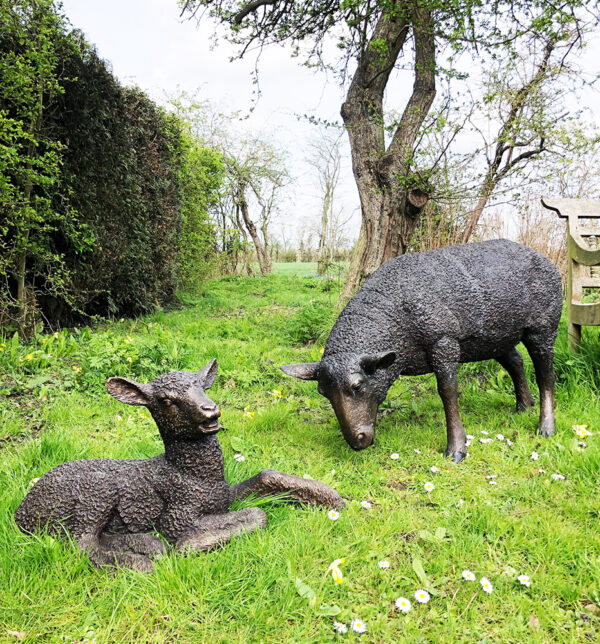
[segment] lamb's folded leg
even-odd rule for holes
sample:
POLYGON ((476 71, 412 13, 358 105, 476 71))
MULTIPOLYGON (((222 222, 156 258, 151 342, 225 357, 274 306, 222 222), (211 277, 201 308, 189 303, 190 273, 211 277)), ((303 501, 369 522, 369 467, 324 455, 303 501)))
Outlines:
POLYGON ((130 568, 143 572, 152 572, 154 569, 152 562, 147 556, 130 552, 125 552, 117 550, 109 550, 102 546, 98 537, 94 534, 87 533, 80 536, 77 540, 78 545, 88 556, 92 564, 97 567, 108 566, 118 566, 130 568))
POLYGON ((267 518, 265 513, 258 508, 249 508, 222 514, 207 515, 201 518, 196 526, 184 536, 177 540, 176 548, 181 551, 187 551, 196 550, 205 551, 226 543, 234 537, 246 532, 251 532, 267 525, 267 518))
POLYGON ((99 542, 104 549, 111 551, 129 552, 135 554, 139 554, 151 557, 159 556, 167 552, 168 546, 160 539, 152 534, 144 533, 136 533, 114 534, 103 533, 100 537, 99 542))
POLYGON ((253 477, 231 488, 232 500, 240 500, 252 494, 259 496, 273 495, 285 493, 294 499, 302 503, 318 505, 340 509, 344 507, 345 503, 337 491, 321 482, 282 473, 278 471, 268 469, 260 472, 253 477))

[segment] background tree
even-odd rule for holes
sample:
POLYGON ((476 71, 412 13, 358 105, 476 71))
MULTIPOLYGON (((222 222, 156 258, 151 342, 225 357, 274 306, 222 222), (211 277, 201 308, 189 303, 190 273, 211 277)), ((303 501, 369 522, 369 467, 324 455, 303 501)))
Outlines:
POLYGON ((239 55, 271 43, 290 43, 310 60, 322 63, 325 44, 334 38, 343 58, 337 67, 343 77, 351 72, 351 80, 341 112, 350 140, 353 170, 361 201, 362 223, 360 236, 343 295, 348 296, 364 276, 369 274, 389 258, 406 251, 422 210, 429 197, 430 187, 414 165, 414 148, 421 127, 432 105, 436 91, 436 79, 446 73, 436 54, 445 48, 445 57, 451 59, 461 53, 478 60, 486 51, 503 60, 510 60, 528 40, 559 38, 566 26, 580 34, 578 27, 583 20, 597 20, 588 2, 572 0, 557 3, 540 0, 511 0, 489 3, 467 0, 449 3, 436 0, 318 0, 309 2, 289 0, 257 0, 241 3, 236 0, 182 0, 183 14, 201 16, 206 8, 212 17, 231 26, 230 39, 240 46, 239 55), (392 71, 401 62, 413 77, 413 89, 387 144, 384 133, 384 96, 392 71))

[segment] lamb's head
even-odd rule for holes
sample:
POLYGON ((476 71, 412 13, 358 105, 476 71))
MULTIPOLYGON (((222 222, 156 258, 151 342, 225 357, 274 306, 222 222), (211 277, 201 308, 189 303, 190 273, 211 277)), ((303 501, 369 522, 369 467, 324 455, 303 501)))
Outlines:
POLYGON ((214 382, 219 367, 214 359, 198 372, 179 371, 165 374, 146 384, 141 384, 125 378, 117 377, 109 378, 106 383, 106 387, 110 394, 120 401, 132 405, 139 405, 147 407, 154 419, 164 440, 183 439, 195 439, 205 435, 214 434, 219 431, 218 419, 221 413, 217 405, 204 393, 214 382))
POLYGON ((385 398, 393 379, 389 370, 396 358, 396 354, 393 350, 380 353, 359 355, 349 353, 324 356, 320 362, 287 365, 280 367, 284 372, 301 379, 318 381, 318 392, 330 400, 344 437, 349 445, 356 450, 364 449, 373 443, 375 435, 375 427, 378 406, 385 398))

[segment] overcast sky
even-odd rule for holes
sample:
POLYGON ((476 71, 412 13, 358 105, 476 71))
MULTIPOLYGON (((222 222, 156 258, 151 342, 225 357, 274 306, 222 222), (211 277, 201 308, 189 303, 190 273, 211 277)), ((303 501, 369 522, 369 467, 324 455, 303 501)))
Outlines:
MULTIPOLYGON (((316 128, 297 116, 311 115, 330 121, 338 121, 343 92, 333 79, 303 67, 283 48, 267 48, 262 55, 259 68, 261 97, 251 114, 255 89, 252 78, 255 59, 229 61, 234 51, 222 37, 216 47, 212 47, 213 25, 205 19, 199 27, 194 20, 182 20, 176 0, 63 0, 64 11, 74 27, 81 29, 89 41, 97 46, 100 56, 111 62, 115 74, 124 83, 138 85, 161 103, 180 89, 190 92, 200 89, 199 93, 225 112, 240 110, 249 118, 234 127, 243 127, 248 133, 264 133, 277 139, 288 152, 294 181, 275 230, 285 229, 287 238, 296 236, 302 227, 319 219, 319 189, 314 171, 305 162, 309 138, 315 135, 316 128)), ((349 233, 355 238, 360 225, 359 202, 347 150, 338 193, 338 204, 346 217, 350 216, 349 233)), ((599 72, 600 47, 597 37, 588 48, 583 62, 589 74, 599 72)), ((402 107, 412 86, 412 78, 405 83, 401 73, 394 78, 393 101, 402 107)), ((598 92, 587 92, 582 100, 592 109, 587 115, 600 123, 600 104, 598 92)))

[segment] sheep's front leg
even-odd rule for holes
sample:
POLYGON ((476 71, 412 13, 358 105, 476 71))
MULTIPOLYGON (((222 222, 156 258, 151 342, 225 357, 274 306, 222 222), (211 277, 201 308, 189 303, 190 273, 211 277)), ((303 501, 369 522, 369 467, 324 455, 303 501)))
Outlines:
POLYGON ((232 486, 232 501, 242 499, 252 494, 259 496, 265 496, 285 493, 297 501, 308 504, 321 505, 332 508, 342 509, 345 504, 338 492, 332 488, 321 482, 282 473, 278 471, 268 469, 262 471, 253 477, 239 484, 232 486))
POLYGON ((258 508, 248 508, 242 510, 230 512, 223 514, 206 515, 199 520, 196 526, 176 542, 176 548, 181 551, 188 551, 195 550, 206 551, 228 542, 233 538, 243 533, 266 527, 267 523, 266 513, 258 508))
POLYGON ((80 536, 77 540, 78 545, 88 556, 92 564, 97 567, 108 566, 118 566, 130 568, 143 572, 152 572, 154 569, 152 562, 146 555, 117 549, 110 549, 110 546, 103 545, 100 538, 94 534, 87 533, 80 536))

